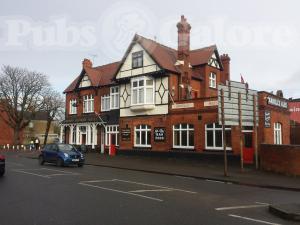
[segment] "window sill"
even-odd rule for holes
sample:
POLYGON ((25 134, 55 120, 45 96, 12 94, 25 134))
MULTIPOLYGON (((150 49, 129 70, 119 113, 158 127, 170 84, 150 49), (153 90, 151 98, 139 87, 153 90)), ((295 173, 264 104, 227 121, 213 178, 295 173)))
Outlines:
MULTIPOLYGON (((204 149, 207 151, 223 151, 224 150, 223 147, 219 148, 207 147, 204 149)), ((232 151, 232 148, 231 147, 227 147, 226 150, 227 151, 232 151)))
POLYGON ((151 148, 151 145, 134 145, 134 148, 151 148))
POLYGON ((173 149, 186 149, 193 150, 196 148, 193 146, 173 146, 173 149))
POLYGON ((93 111, 89 112, 83 112, 83 114, 91 114, 95 112, 93 111))
POLYGON ((150 110, 155 108, 155 104, 142 104, 140 105, 131 105, 130 109, 133 111, 139 111, 146 110, 150 110))

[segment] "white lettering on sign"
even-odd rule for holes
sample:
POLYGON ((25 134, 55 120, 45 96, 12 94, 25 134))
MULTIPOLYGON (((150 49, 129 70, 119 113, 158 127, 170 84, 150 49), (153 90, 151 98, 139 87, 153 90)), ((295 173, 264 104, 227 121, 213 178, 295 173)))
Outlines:
POLYGON ((194 107, 194 103, 183 103, 181 104, 176 104, 172 105, 172 109, 176 109, 189 108, 193 108, 194 107))
POLYGON ((288 106, 288 102, 286 101, 284 101, 280 99, 269 96, 267 98, 267 103, 270 105, 277 106, 282 108, 286 108, 287 110, 288 106))
POLYGON ((298 107, 293 107, 288 110, 291 112, 300 112, 300 108, 298 107))
POLYGON ((218 101, 205 101, 204 103, 204 107, 214 106, 218 106, 218 101))

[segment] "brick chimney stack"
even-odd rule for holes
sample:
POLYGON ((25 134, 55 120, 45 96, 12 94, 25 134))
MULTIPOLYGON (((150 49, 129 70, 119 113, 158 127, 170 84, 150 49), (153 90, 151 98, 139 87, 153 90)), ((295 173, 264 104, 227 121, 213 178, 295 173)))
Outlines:
POLYGON ((188 99, 192 98, 191 93, 191 89, 192 91, 191 84, 190 86, 192 73, 190 66, 190 33, 191 27, 184 16, 182 14, 180 22, 177 23, 178 35, 178 46, 177 55, 178 53, 177 60, 177 66, 178 64, 180 71, 181 69, 181 77, 180 84, 181 82, 180 88, 181 86, 180 92, 179 90, 181 100, 182 99, 188 99))
POLYGON ((227 55, 229 54, 224 54, 220 56, 221 61, 223 66, 223 71, 221 71, 221 81, 224 85, 225 84, 227 83, 225 82, 230 80, 230 60, 231 60, 229 56, 227 55))
POLYGON ((82 63, 83 67, 83 69, 90 68, 92 68, 92 64, 91 60, 85 58, 82 63))
POLYGON ((181 17, 181 21, 177 23, 178 35, 178 60, 184 60, 185 58, 185 57, 189 56, 190 46, 190 33, 191 27, 184 16, 183 14, 181 17))

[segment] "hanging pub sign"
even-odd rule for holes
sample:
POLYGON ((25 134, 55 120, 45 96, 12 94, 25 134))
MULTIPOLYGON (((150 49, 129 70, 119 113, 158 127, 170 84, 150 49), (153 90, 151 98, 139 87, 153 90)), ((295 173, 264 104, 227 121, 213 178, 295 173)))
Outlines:
POLYGON ((162 127, 157 127, 155 128, 154 129, 154 141, 159 142, 161 141, 165 141, 166 133, 166 129, 162 127))
POLYGON ((265 128, 270 128, 271 126, 271 113, 268 109, 267 111, 266 109, 264 118, 265 124, 265 128))
POLYGON ((121 137, 122 141, 130 141, 131 133, 131 129, 129 128, 122 128, 121 131, 121 137))
POLYGON ((271 96, 268 96, 267 98, 267 102, 270 106, 271 105, 287 109, 288 107, 288 102, 271 96))

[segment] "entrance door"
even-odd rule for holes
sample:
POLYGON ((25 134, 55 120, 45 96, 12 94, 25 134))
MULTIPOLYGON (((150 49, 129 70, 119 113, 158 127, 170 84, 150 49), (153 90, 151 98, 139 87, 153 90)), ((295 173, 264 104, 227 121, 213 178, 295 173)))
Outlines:
POLYGON ((86 134, 82 134, 82 144, 85 145, 86 143, 86 134))
POLYGON ((243 152, 243 157, 244 163, 249 164, 253 164, 254 160, 254 154, 253 137, 253 132, 246 132, 244 133, 243 134, 243 145, 244 143, 243 152))

